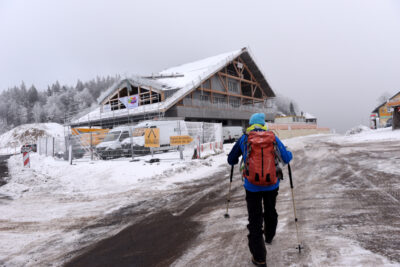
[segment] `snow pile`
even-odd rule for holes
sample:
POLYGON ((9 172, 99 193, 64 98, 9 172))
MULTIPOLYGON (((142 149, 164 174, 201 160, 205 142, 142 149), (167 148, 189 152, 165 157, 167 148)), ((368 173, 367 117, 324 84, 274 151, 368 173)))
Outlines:
POLYGON ((0 154, 4 154, 15 153, 15 149, 18 153, 20 147, 25 144, 32 144, 36 143, 39 137, 47 137, 64 138, 64 129, 62 125, 55 123, 35 123, 33 124, 25 124, 18 126, 11 130, 5 133, 0 136, 0 154))
POLYGON ((346 132, 346 135, 351 135, 358 134, 358 133, 371 131, 372 130, 368 127, 363 125, 359 125, 359 126, 354 127, 346 132))
MULTIPOLYGON (((139 161, 131 162, 127 159, 111 160, 107 161, 81 162, 71 165, 66 161, 62 161, 39 155, 36 153, 30 155, 31 169, 24 169, 22 165, 22 156, 18 155, 10 158, 9 165, 12 179, 7 184, 0 188, 0 193, 4 193, 13 198, 19 198, 23 192, 25 198, 28 194, 25 190, 35 194, 47 192, 51 191, 54 194, 58 194, 67 195, 71 197, 85 195, 86 197, 120 193, 123 192, 152 184, 151 190, 161 190, 173 187, 175 183, 183 182, 186 180, 192 180, 207 174, 215 163, 215 161, 212 157, 205 161, 179 160, 179 152, 174 151, 169 153, 155 154, 154 158, 159 158, 161 162, 153 163, 149 163, 151 155, 141 157, 139 161), (24 175, 20 174, 30 174, 29 179, 24 175)), ((221 163, 227 160, 218 158, 218 162, 221 163)))
POLYGON ((392 128, 383 128, 375 130, 364 131, 360 133, 347 136, 339 136, 335 138, 335 142, 352 142, 356 143, 361 142, 382 141, 389 141, 400 140, 400 131, 398 130, 392 130, 392 128))

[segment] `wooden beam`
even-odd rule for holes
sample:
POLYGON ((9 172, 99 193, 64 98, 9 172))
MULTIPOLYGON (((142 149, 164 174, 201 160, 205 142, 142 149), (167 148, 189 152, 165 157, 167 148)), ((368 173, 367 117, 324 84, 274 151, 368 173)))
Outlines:
POLYGON ((153 101, 152 100, 152 87, 150 87, 150 103, 151 105, 153 101))
POLYGON ((131 85, 128 81, 126 82, 127 86, 127 92, 128 98, 130 96, 130 92, 132 87, 131 86, 131 85))
POLYGON ((120 99, 119 101, 120 97, 120 89, 118 89, 118 110, 120 110, 120 99))
POLYGON ((141 88, 142 87, 138 86, 138 98, 139 96, 138 106, 141 105, 141 88))
POLYGON ((238 76, 238 78, 242 79, 242 78, 238 69, 237 69, 235 61, 231 64, 233 65, 238 76))
POLYGON ((210 89, 202 88, 198 88, 199 90, 203 90, 204 92, 208 92, 216 94, 226 95, 229 96, 240 97, 248 99, 252 99, 260 101, 264 101, 264 99, 262 98, 257 98, 243 95, 231 93, 229 92, 223 92, 210 89))
POLYGON ((224 73, 218 72, 220 75, 230 78, 240 81, 246 82, 250 84, 257 84, 257 82, 255 82, 248 80, 244 79, 234 76, 224 73))
MULTIPOLYGON (((248 67, 241 58, 240 55, 238 58, 243 65, 245 69, 246 67, 247 72, 249 73, 251 77, 259 88, 262 88, 255 78, 254 76, 248 67)), ((262 90, 261 90, 264 97, 267 97, 264 91, 262 90)))
POLYGON ((227 86, 223 80, 221 76, 220 72, 218 72, 218 76, 222 83, 224 87, 226 92, 228 92, 228 90, 227 86))

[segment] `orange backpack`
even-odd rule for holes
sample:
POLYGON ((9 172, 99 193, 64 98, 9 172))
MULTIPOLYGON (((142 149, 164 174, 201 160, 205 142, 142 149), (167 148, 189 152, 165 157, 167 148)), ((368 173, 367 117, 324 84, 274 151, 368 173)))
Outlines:
POLYGON ((243 171, 243 176, 252 184, 259 186, 268 186, 276 184, 277 180, 275 160, 275 149, 276 141, 275 136, 273 132, 265 131, 252 131, 248 133, 247 149, 247 153, 243 171))

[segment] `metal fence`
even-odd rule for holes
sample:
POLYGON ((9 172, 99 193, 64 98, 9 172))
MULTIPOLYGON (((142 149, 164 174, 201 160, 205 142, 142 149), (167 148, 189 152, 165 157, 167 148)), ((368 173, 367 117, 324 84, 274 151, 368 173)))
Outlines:
POLYGON ((61 138, 47 137, 42 137, 37 139, 37 151, 39 155, 51 156, 53 157, 62 158, 66 158, 65 153, 66 151, 65 140, 61 138))
MULTIPOLYGON (((67 132, 64 147, 63 157, 77 161, 86 160, 107 160, 121 158, 135 158, 169 152, 179 152, 179 158, 198 158, 200 153, 200 148, 206 147, 205 151, 209 153, 217 153, 222 151, 223 142, 222 123, 186 122, 182 120, 148 120, 137 123, 126 125, 116 125, 112 128, 108 129, 96 128, 70 128, 67 132), (158 145, 153 147, 147 147, 144 142, 151 131, 151 135, 157 135, 157 141, 158 145), (171 137, 183 136, 192 142, 182 145, 171 144, 171 137), (206 143, 208 146, 201 146, 206 143), (211 143, 212 149, 209 149, 211 143)), ((52 140, 43 140, 41 144, 44 148, 40 151, 47 151, 47 155, 51 155, 51 148, 53 145, 52 140)), ((177 153, 172 156, 177 157, 177 153)), ((203 155, 208 154, 204 152, 203 155)))

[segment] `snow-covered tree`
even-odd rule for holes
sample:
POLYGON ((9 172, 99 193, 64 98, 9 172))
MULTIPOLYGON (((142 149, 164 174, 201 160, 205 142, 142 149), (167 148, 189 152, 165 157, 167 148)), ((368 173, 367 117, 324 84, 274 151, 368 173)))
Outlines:
POLYGON ((119 77, 114 77, 109 76, 105 77, 98 77, 86 82, 78 81, 75 87, 66 85, 62 85, 57 81, 53 84, 48 86, 46 90, 40 92, 33 84, 28 91, 23 81, 21 84, 0 92, 0 121, 6 130, 24 123, 33 122, 44 122, 51 121, 63 123, 66 114, 69 116, 75 114, 79 111, 86 108, 97 104, 95 100, 102 92, 110 87, 119 77))
POLYGON ((32 109, 33 118, 36 123, 40 123, 45 121, 46 117, 46 115, 42 105, 38 102, 36 102, 32 109))
POLYGON ((77 103, 80 110, 90 107, 90 106, 94 101, 93 97, 88 88, 85 88, 81 91, 74 95, 74 101, 77 103))
POLYGON ((283 113, 287 115, 295 115, 299 113, 298 110, 299 112, 298 104, 297 106, 296 102, 285 96, 279 95, 275 98, 275 104, 277 108, 277 111, 283 113))
POLYGON ((390 93, 386 92, 384 92, 377 100, 379 104, 381 104, 386 102, 390 99, 391 95, 390 93))
POLYGON ((290 115, 296 115, 296 113, 294 107, 293 102, 290 102, 289 111, 290 109, 290 115))

